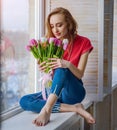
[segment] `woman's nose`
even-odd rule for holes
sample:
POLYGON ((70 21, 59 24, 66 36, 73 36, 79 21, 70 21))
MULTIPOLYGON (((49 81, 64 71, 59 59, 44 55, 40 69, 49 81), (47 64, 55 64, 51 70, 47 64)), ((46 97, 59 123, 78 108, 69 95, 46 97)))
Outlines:
POLYGON ((55 34, 57 31, 58 33, 58 30, 56 26, 54 29, 55 34))

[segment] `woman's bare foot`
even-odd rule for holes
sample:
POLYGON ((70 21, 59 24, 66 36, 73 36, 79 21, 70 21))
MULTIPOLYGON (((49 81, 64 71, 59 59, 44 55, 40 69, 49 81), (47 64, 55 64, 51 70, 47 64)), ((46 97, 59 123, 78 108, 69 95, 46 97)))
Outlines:
POLYGON ((33 124, 35 124, 37 126, 44 126, 50 121, 50 117, 51 111, 50 112, 46 112, 48 111, 44 108, 43 108, 38 116, 33 122, 33 124))
POLYGON ((96 123, 95 122, 95 120, 90 113, 85 110, 82 104, 77 104, 75 105, 76 109, 76 112, 80 115, 86 119, 87 123, 92 124, 96 123))

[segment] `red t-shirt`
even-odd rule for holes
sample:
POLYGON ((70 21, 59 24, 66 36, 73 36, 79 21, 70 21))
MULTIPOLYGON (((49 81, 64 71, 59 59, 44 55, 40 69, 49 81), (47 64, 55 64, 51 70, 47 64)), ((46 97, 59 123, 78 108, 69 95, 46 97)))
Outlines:
POLYGON ((67 48, 65 52, 64 51, 63 59, 68 60, 72 63, 77 67, 80 59, 81 55, 88 51, 91 52, 93 48, 93 47, 89 39, 85 37, 78 35, 77 35, 73 42, 72 50, 70 53, 69 46, 67 48))

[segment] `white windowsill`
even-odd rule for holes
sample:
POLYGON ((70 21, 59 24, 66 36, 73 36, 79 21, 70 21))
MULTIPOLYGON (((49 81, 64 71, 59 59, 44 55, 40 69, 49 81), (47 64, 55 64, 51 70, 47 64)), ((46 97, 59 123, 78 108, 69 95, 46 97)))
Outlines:
MULTIPOLYGON (((35 118, 38 114, 30 112, 24 111, 6 120, 2 121, 1 130, 62 130, 64 128, 69 127, 69 125, 70 125, 74 122, 78 121, 81 117, 77 115, 77 114, 73 112, 59 113, 53 113, 52 112, 50 121, 46 126, 42 127, 36 127, 36 126, 32 124, 32 120, 35 119, 35 118)), ((86 100, 83 103, 86 110, 92 103, 92 102, 86 100)))

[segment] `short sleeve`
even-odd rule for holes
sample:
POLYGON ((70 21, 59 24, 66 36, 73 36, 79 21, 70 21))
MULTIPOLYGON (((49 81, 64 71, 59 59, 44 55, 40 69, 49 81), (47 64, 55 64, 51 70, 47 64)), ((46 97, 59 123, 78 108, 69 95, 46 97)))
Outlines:
POLYGON ((82 50, 82 54, 89 51, 89 54, 93 49, 93 47, 90 40, 89 39, 85 39, 84 44, 82 50))

